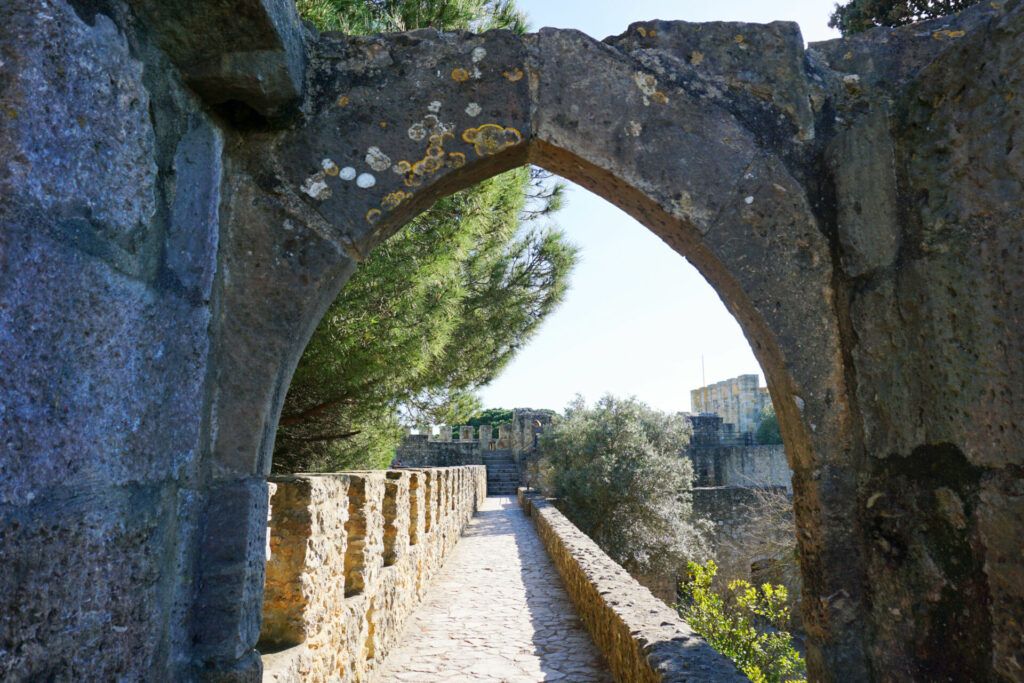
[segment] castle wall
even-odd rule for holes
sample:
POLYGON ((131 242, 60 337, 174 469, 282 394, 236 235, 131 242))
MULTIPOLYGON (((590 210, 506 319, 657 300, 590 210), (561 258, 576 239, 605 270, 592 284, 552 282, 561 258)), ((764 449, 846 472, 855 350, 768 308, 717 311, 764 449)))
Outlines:
POLYGON ((484 464, 483 456, 485 452, 478 440, 456 440, 440 441, 432 440, 424 434, 406 436, 396 449, 393 465, 407 467, 441 467, 484 464))
POLYGON ((329 474, 302 474, 271 478, 269 544, 262 626, 258 648, 263 654, 264 680, 279 682, 364 681, 370 679, 400 634, 406 619, 430 588, 430 580, 443 563, 486 494, 486 475, 483 467, 456 467, 432 469, 329 474))
POLYGON ((734 486, 738 487, 781 486, 791 493, 792 489, 792 473, 787 462, 784 445, 754 445, 699 447, 689 449, 687 453, 693 463, 696 486, 734 486))
POLYGON ((691 391, 691 410, 695 413, 713 413, 722 417, 724 422, 736 425, 736 432, 755 432, 759 424, 762 412, 771 402, 766 389, 759 386, 759 376, 754 374, 748 374, 725 380, 709 385, 691 391))
POLYGON ((694 468, 694 485, 700 487, 715 487, 728 486, 751 487, 780 486, 792 493, 792 474, 783 444, 755 444, 750 434, 737 435, 731 424, 716 415, 701 414, 689 416, 692 432, 691 440, 686 450, 686 456, 690 458, 694 468))

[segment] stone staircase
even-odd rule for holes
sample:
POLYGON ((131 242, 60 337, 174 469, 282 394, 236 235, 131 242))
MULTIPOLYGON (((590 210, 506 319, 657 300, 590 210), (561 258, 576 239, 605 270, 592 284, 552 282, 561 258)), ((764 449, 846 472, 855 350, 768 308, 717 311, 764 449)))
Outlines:
POLYGON ((504 496, 515 495, 520 482, 518 467, 510 451, 492 451, 485 454, 483 459, 487 472, 487 496, 504 496))

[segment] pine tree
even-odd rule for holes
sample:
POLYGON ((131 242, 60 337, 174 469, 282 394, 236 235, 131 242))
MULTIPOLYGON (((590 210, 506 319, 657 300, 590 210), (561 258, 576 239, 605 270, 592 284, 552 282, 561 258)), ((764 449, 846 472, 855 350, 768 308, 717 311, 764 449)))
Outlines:
MULTIPOLYGON (((537 227, 560 206, 562 188, 542 172, 521 167, 439 201, 376 250, 359 267, 318 326, 300 360, 284 403, 274 451, 274 471, 317 471, 387 467, 401 434, 401 424, 459 423, 481 409, 474 390, 495 378, 563 297, 578 253, 557 229, 537 227)), ((526 28, 513 3, 478 0, 299 0, 300 12, 320 28, 366 33, 434 26, 445 29, 526 28)))

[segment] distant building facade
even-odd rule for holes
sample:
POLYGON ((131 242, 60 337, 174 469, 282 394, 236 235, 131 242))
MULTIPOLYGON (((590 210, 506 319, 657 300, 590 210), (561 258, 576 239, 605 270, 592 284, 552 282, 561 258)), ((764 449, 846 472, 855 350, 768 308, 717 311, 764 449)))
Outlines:
POLYGON ((738 434, 756 433, 763 411, 772 403, 767 388, 759 386, 759 376, 755 374, 745 374, 692 390, 691 395, 691 409, 694 414, 715 414, 722 418, 723 423, 733 425, 734 431, 738 434))

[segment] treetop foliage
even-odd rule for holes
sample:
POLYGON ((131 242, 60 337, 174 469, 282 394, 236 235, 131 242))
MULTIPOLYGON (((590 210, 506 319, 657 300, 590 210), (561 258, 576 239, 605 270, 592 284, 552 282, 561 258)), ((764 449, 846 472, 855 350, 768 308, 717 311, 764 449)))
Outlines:
POLYGON ((781 444, 783 443, 776 413, 773 406, 769 403, 762 413, 760 422, 755 437, 758 444, 781 444))
POLYGON ((296 0, 300 15, 314 24, 320 31, 340 31, 348 34, 361 35, 392 32, 402 32, 427 27, 445 31, 462 30, 481 32, 492 29, 508 29, 521 34, 527 31, 526 17, 516 6, 514 0, 296 0))
POLYGON ((836 5, 829 22, 829 26, 837 29, 845 36, 865 31, 879 26, 892 27, 905 25, 958 12, 978 2, 978 0, 852 0, 844 5, 836 5))
POLYGON ((481 408, 473 390, 494 379, 564 296, 577 253, 558 230, 519 229, 529 171, 520 168, 442 200, 377 249, 358 269, 318 326, 296 370, 281 419, 275 463, 285 469, 385 466, 399 437, 398 419, 408 424, 462 423, 481 408))

